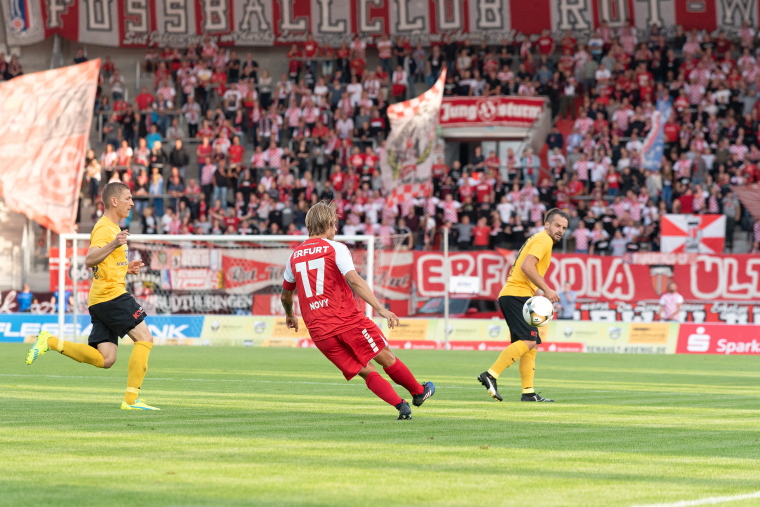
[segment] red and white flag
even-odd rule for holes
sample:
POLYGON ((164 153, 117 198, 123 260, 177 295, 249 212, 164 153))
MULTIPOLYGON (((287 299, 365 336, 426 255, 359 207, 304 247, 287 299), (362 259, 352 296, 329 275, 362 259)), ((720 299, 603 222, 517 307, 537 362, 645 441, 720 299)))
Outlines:
POLYGON ((386 205, 393 206, 409 199, 429 196, 432 191, 432 179, 433 152, 437 137, 437 130, 446 74, 445 68, 432 88, 416 98, 389 106, 387 114, 390 122, 391 130, 387 140, 386 147, 382 154, 380 164, 382 174, 383 186, 388 196, 386 205))
POLYGON ((726 220, 724 215, 701 215, 667 214, 662 217, 661 226, 661 253, 701 253, 718 254, 724 252, 726 220))
POLYGON ((84 167, 84 160, 92 119, 100 63, 99 59, 78 65, 21 76, 0 85, 0 153, 4 154, 0 169, 0 191, 10 209, 23 214, 57 233, 73 232, 76 219, 78 199, 84 167))

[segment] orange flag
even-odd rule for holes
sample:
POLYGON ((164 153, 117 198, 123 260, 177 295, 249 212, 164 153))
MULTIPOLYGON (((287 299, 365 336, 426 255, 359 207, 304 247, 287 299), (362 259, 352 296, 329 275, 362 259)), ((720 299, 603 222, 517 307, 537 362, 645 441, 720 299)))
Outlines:
POLYGON ((10 210, 23 214, 57 233, 74 232, 78 200, 84 167, 84 158, 91 127, 100 63, 100 59, 73 66, 25 75, 0 84, 0 152, 2 159, 0 166, 0 190, 10 210))

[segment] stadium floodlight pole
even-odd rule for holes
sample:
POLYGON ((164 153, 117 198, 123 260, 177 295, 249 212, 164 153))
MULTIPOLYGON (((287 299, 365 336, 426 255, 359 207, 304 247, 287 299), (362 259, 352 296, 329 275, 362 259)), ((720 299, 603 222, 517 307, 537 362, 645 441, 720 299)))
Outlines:
MULTIPOLYGON (((239 242, 256 243, 305 241, 309 237, 304 235, 277 235, 263 236, 241 235, 174 235, 162 234, 158 235, 140 234, 133 234, 128 237, 128 241, 145 241, 154 242, 158 241, 179 242, 205 241, 210 242, 239 242)), ((374 236, 360 235, 336 235, 334 239, 341 242, 351 241, 368 242, 367 275, 367 282, 369 289, 373 292, 374 276, 374 236)), ((66 240, 75 240, 89 241, 90 234, 65 233, 59 236, 60 243, 59 256, 59 269, 58 290, 65 289, 64 265, 65 261, 66 240)), ((59 300, 58 311, 59 332, 63 337, 64 317, 64 304, 59 300)), ((371 315, 371 308, 368 304, 367 314, 371 315)))
POLYGON ((448 341, 449 330, 448 326, 449 316, 449 256, 449 251, 448 238, 449 240, 448 228, 444 228, 444 238, 443 253, 444 257, 443 262, 444 292, 444 341, 445 349, 448 349, 448 341))

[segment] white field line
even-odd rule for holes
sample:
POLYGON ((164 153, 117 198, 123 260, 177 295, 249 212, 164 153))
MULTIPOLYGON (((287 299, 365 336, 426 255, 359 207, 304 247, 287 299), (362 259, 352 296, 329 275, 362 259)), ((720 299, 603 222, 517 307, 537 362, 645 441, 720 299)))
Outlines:
MULTIPOLYGON (((167 381, 171 382, 175 381, 208 382, 227 382, 260 383, 301 384, 316 385, 347 386, 351 387, 360 385, 361 384, 345 382, 343 383, 319 382, 297 381, 278 381, 235 379, 206 379, 184 378, 165 378, 147 377, 151 381, 167 381)), ((579 389, 577 392, 581 394, 590 393, 599 393, 651 395, 694 396, 718 396, 725 397, 727 394, 719 393, 714 394, 642 391, 618 390, 601 390, 579 389)), ((94 376, 74 376, 52 375, 20 374, 0 374, 0 377, 34 377, 57 378, 68 378, 75 379, 90 378, 102 380, 116 380, 123 381, 123 379, 118 379, 102 378, 94 376)), ((462 386, 436 386, 437 389, 459 389, 482 390, 482 387, 462 386)), ((740 395, 740 396, 756 398, 760 396, 752 395, 740 395)))
POLYGON ((687 507, 705 505, 712 505, 743 500, 760 498, 760 491, 752 493, 732 496, 712 497, 694 500, 684 500, 672 503, 664 503, 644 505, 638 505, 632 507, 687 507))

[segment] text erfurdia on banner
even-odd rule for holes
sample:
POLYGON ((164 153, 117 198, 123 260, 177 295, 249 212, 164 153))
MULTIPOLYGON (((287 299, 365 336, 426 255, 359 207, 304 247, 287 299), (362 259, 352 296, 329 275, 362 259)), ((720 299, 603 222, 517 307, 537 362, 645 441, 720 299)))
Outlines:
POLYGON ((21 76, 0 84, 0 149, 4 159, 0 167, 0 190, 10 210, 23 214, 57 233, 72 232, 75 224, 78 199, 84 167, 84 158, 92 120, 100 63, 99 59, 78 65, 21 76))
POLYGON ((432 88, 416 98, 389 106, 387 113, 391 128, 380 162, 382 174, 383 186, 388 196, 387 205, 392 206, 409 199, 429 196, 432 190, 431 169, 433 162, 433 151, 436 141, 436 135, 446 76, 445 68, 432 88))

